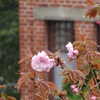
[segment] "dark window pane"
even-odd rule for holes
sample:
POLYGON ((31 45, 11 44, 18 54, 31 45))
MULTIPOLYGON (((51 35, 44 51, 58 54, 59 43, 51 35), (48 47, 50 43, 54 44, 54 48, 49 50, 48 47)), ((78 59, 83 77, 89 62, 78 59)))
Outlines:
POLYGON ((60 48, 64 53, 66 50, 65 45, 69 42, 73 42, 74 40, 74 23, 69 21, 47 21, 48 31, 48 49, 54 52, 55 51, 59 50, 60 48))

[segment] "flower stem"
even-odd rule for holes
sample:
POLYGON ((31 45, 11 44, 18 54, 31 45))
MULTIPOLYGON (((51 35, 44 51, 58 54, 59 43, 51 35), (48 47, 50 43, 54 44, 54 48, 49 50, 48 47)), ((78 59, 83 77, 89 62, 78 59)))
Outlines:
POLYGON ((34 71, 34 75, 33 86, 34 91, 33 94, 33 100, 35 100, 35 84, 36 86, 35 81, 36 75, 36 71, 34 71))

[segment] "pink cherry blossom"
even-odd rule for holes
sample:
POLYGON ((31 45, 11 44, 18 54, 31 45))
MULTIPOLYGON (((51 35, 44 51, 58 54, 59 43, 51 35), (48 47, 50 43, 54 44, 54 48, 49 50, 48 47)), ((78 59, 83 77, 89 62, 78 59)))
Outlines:
POLYGON ((92 96, 90 100, 97 100, 97 97, 96 96, 92 96))
POLYGON ((78 54, 78 50, 74 50, 73 46, 71 42, 69 42, 66 46, 66 47, 68 51, 68 56, 73 59, 75 59, 78 54))
POLYGON ((49 58, 46 52, 44 51, 40 52, 38 54, 33 56, 31 61, 31 65, 34 70, 40 72, 44 71, 49 72, 52 67, 53 67, 54 59, 49 59, 49 58))
POLYGON ((73 50, 73 46, 71 42, 69 42, 66 46, 67 50, 70 51, 68 50, 73 50))
POLYGON ((69 57, 73 59, 75 59, 78 54, 78 50, 70 50, 68 54, 69 57))
POLYGON ((77 94, 79 93, 79 91, 77 87, 75 86, 77 85, 71 85, 71 87, 69 88, 73 89, 71 90, 77 94))
POLYGON ((78 88, 74 88, 73 91, 73 93, 74 91, 77 95, 79 92, 78 88))
POLYGON ((71 85, 71 88, 72 90, 76 88, 76 85, 71 85))

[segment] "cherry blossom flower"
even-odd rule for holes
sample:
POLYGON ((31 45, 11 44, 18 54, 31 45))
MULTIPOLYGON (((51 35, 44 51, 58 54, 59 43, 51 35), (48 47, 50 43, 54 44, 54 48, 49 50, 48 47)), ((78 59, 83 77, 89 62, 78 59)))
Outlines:
POLYGON ((96 96, 92 96, 90 100, 97 100, 97 97, 96 96))
POLYGON ((71 42, 69 42, 66 46, 67 50, 70 51, 68 50, 73 50, 73 46, 71 42))
POLYGON ((41 51, 43 52, 40 52, 36 55, 33 56, 31 61, 31 65, 34 70, 40 72, 44 71, 49 72, 51 68, 52 68, 54 63, 54 59, 49 59, 49 58, 46 52, 45 51, 41 51))
POLYGON ((79 91, 77 87, 75 86, 77 85, 71 85, 71 87, 72 91, 76 93, 77 95, 79 92, 79 91))
POLYGON ((76 88, 72 90, 74 91, 72 92, 75 92, 77 95, 79 92, 78 88, 76 88))
POLYGON ((69 57, 73 59, 75 59, 78 54, 78 50, 70 50, 68 54, 69 57))
POLYGON ((76 85, 71 85, 71 88, 72 90, 76 88, 76 85))
POLYGON ((69 42, 66 46, 66 47, 68 51, 68 56, 73 59, 75 59, 78 54, 78 50, 74 50, 73 46, 71 42, 69 42))

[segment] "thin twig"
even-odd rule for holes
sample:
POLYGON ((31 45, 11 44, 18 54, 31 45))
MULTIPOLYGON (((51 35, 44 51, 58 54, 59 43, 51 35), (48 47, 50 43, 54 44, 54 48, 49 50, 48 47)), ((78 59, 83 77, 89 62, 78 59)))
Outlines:
POLYGON ((34 87, 33 96, 33 100, 35 100, 35 83, 36 75, 36 71, 34 71, 34 75, 33 86, 34 84, 33 89, 34 87))

